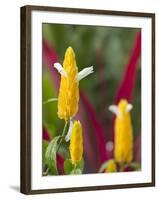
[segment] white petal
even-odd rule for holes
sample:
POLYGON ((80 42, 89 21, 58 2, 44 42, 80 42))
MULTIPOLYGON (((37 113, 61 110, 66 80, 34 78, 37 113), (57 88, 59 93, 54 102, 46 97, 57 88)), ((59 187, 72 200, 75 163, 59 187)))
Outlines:
POLYGON ((56 68, 59 73, 64 76, 67 77, 67 73, 60 63, 54 63, 54 68, 56 68))
POLYGON ((79 72, 76 78, 76 81, 79 81, 84 78, 95 71, 93 71, 93 66, 85 68, 79 72))
POLYGON ((68 132, 66 136, 65 135, 65 140, 67 143, 70 139, 72 131, 73 123, 71 119, 70 122, 68 132))
POLYGON ((121 115, 120 110, 119 112, 118 106, 114 105, 111 105, 111 107, 110 105, 108 109, 112 112, 117 116, 120 117, 121 115))
POLYGON ((128 104, 127 107, 127 112, 131 111, 133 107, 133 105, 132 104, 128 104))

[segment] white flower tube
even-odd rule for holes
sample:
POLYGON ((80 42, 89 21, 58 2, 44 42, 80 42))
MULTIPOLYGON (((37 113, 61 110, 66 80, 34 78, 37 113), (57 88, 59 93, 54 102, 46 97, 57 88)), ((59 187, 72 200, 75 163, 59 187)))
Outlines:
POLYGON ((80 81, 81 80, 90 74, 94 72, 93 70, 93 66, 89 67, 87 67, 80 71, 77 76, 76 79, 76 81, 80 81))
POLYGON ((65 136, 65 140, 67 143, 70 139, 72 131, 73 123, 73 121, 71 119, 70 122, 67 135, 65 136))
POLYGON ((67 77, 67 73, 60 63, 54 63, 54 68, 56 68, 59 73, 64 76, 67 77))
POLYGON ((118 106, 114 105, 111 105, 111 107, 110 105, 108 109, 117 116, 120 117, 121 115, 120 110, 119 112, 118 106))

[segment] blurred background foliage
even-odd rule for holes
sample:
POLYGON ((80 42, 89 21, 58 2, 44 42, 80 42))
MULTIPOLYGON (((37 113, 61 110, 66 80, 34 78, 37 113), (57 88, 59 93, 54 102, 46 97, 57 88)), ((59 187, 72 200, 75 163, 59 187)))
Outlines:
MULTIPOLYGON (((86 93, 94 108, 98 116, 97 116, 105 131, 105 136, 107 141, 111 140, 111 133, 110 129, 111 125, 112 115, 108 110, 108 106, 114 103, 114 98, 118 88, 122 80, 124 71, 129 59, 137 33, 141 30, 134 28, 103 27, 89 26, 75 25, 43 24, 43 38, 58 55, 58 62, 62 63, 64 58, 65 51, 68 46, 72 46, 76 54, 76 60, 79 71, 86 67, 93 65, 95 72, 87 78, 80 82, 80 89, 86 93)), ((51 137, 57 135, 62 132, 64 122, 57 117, 57 103, 55 102, 43 105, 43 124, 47 129, 51 137)), ((134 133, 135 137, 140 134, 141 128, 141 76, 140 60, 138 63, 138 69, 133 98, 131 103, 133 104, 132 117, 134 133)), ((43 68, 43 101, 58 96, 58 93, 55 86, 53 85, 51 80, 52 78, 44 63, 43 68)), ((65 152, 66 156, 69 152, 65 152)))

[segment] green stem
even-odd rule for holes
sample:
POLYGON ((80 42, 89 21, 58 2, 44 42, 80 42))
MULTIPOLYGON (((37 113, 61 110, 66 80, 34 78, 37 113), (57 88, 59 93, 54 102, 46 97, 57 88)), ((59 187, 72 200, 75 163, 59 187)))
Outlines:
POLYGON ((57 152, 58 152, 61 144, 63 140, 65 135, 66 135, 67 125, 68 125, 68 121, 65 121, 65 123, 63 131, 58 145, 57 152))
POLYGON ((64 130, 63 128, 62 137, 66 136, 65 135, 66 130, 68 122, 68 121, 65 121, 64 130))
POLYGON ((74 164, 74 171, 76 169, 77 165, 76 161, 74 164))

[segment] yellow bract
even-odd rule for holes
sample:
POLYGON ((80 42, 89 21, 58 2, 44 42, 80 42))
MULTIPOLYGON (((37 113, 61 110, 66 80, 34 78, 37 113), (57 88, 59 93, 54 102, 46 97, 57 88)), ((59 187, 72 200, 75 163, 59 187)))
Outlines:
POLYGON ((83 151, 83 142, 82 131, 82 127, 79 121, 75 121, 73 125, 72 130, 70 142, 70 148, 69 146, 70 152, 70 154, 72 162, 75 163, 81 160, 82 159, 83 151))
POLYGON ((118 103, 119 116, 116 116, 115 123, 115 139, 114 156, 116 161, 120 163, 124 162, 128 162, 132 161, 133 157, 133 134, 131 118, 130 113, 127 108, 128 108, 128 102, 125 100, 120 100, 119 105, 118 103))
POLYGON ((67 75, 68 76, 61 76, 61 80, 59 93, 58 102, 58 116, 61 120, 62 119, 68 120, 70 118, 74 117, 78 110, 79 92, 79 82, 75 80, 77 76, 78 72, 78 69, 76 63, 75 54, 72 48, 70 47, 68 47, 65 53, 65 56, 63 64, 64 70, 66 71, 67 75))
POLYGON ((105 171, 107 173, 112 172, 116 172, 117 171, 117 167, 115 161, 113 160, 109 160, 107 163, 107 165, 105 171))

